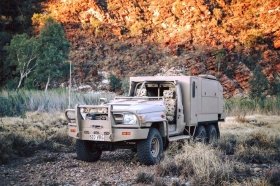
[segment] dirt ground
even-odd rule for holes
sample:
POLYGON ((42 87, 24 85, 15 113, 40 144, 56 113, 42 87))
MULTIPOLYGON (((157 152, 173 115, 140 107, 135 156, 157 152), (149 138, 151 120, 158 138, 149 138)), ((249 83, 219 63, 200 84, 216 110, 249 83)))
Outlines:
POLYGON ((135 178, 138 171, 150 172, 154 172, 154 166, 149 166, 151 167, 141 165, 136 161, 135 154, 129 150, 121 150, 123 151, 108 152, 104 152, 101 158, 98 162, 89 163, 77 160, 75 153, 54 153, 46 151, 39 151, 31 157, 18 159, 6 165, 0 166, 0 178, 1 182, 0 185, 74 185, 128 185, 135 184, 135 178))
MULTIPOLYGON (((47 150, 36 150, 31 156, 25 157, 18 157, 5 164, 0 165, 0 185, 6 186, 7 185, 94 185, 142 185, 136 182, 138 172, 146 173, 155 175, 157 166, 149 166, 141 165, 138 161, 135 153, 130 150, 119 150, 112 152, 103 152, 101 159, 99 161, 90 163, 81 161, 76 159, 76 155, 73 151, 67 152, 55 152, 47 150)), ((279 134, 280 122, 280 116, 251 116, 247 118, 246 123, 237 123, 233 117, 229 117, 226 122, 220 124, 221 132, 221 138, 230 134, 243 133, 239 138, 245 138, 244 134, 264 131, 265 129, 271 129, 276 137, 279 134)), ((236 166, 235 174, 238 181, 238 185, 248 185, 248 182, 243 184, 243 178, 245 181, 248 177, 252 180, 257 179, 265 179, 266 173, 273 168, 280 168, 279 162, 251 162, 245 163, 243 162, 236 166)), ((166 185, 171 185, 173 179, 179 179, 177 178, 167 176, 163 178, 166 185)), ((249 185, 269 185, 269 182, 258 182, 250 181, 249 185)), ((190 185, 185 179, 181 184, 190 185)), ((227 155, 227 158, 231 158, 235 159, 234 155, 227 155)))

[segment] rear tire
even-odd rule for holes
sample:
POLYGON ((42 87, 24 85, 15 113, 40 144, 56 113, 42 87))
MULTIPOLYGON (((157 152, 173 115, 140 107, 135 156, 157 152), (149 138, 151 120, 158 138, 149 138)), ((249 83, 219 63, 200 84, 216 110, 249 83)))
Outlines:
POLYGON ((163 143, 162 138, 158 130, 154 128, 151 128, 148 135, 147 139, 143 140, 138 142, 137 147, 137 155, 140 162, 146 165, 153 165, 159 163, 160 159, 162 158, 163 150, 163 143))
POLYGON ((201 125, 200 124, 196 130, 194 140, 197 142, 207 143, 208 141, 207 132, 205 126, 201 125))
POLYGON ((207 135, 209 140, 209 144, 213 144, 213 145, 217 144, 218 140, 218 133, 217 129, 214 125, 210 125, 209 127, 208 125, 207 131, 207 135))
POLYGON ((99 160, 101 156, 102 152, 101 150, 94 148, 92 142, 83 140, 77 140, 76 143, 76 147, 77 159, 84 161, 91 162, 93 162, 99 160))

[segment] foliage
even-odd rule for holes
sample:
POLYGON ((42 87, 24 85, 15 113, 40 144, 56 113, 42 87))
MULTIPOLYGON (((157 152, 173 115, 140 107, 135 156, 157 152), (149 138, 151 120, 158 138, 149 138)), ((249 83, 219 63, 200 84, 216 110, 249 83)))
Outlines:
POLYGON ((280 96, 275 96, 277 97, 269 97, 262 99, 241 98, 233 98, 225 100, 225 109, 226 115, 233 115, 242 116, 244 117, 248 114, 260 113, 261 114, 276 114, 276 115, 280 113, 280 96))
MULTIPOLYGON (((23 116, 26 111, 54 112, 63 111, 68 107, 68 91, 59 89, 53 90, 47 92, 35 90, 30 90, 8 91, 4 91, 0 92, 0 116, 23 116)), ((77 104, 99 104, 99 99, 104 96, 109 101, 114 98, 114 94, 110 93, 103 93, 99 92, 93 93, 77 93, 73 92, 71 96, 71 109, 77 104)))
POLYGON ((270 84, 270 90, 269 94, 271 95, 275 95, 280 96, 280 81, 279 77, 277 78, 272 82, 270 84))
POLYGON ((25 118, 13 117, 9 117, 1 118, 1 122, 4 126, 0 126, 0 164, 5 163, 17 156, 28 156, 33 155, 36 150, 40 149, 46 149, 51 151, 62 152, 68 152, 73 150, 74 141, 67 136, 67 127, 65 126, 66 122, 63 115, 55 113, 50 114, 42 113, 27 113, 25 118))
POLYGON ((42 29, 38 39, 40 44, 40 54, 38 58, 38 66, 35 72, 35 80, 39 83, 44 83, 46 91, 48 89, 49 83, 66 76, 68 71, 69 65, 65 62, 68 58, 69 49, 70 45, 65 36, 63 28, 60 24, 51 19, 48 19, 45 24, 44 28, 42 29))
POLYGON ((114 91, 121 89, 122 86, 121 79, 117 78, 115 75, 111 74, 109 77, 109 82, 110 88, 113 92, 114 91))
POLYGON ((256 66, 255 70, 253 72, 253 76, 251 80, 249 81, 250 85, 250 97, 254 99, 263 99, 266 93, 267 93, 268 87, 268 81, 264 75, 261 71, 261 68, 258 66, 256 66))
POLYGON ((0 86, 4 85, 7 80, 7 79, 12 78, 11 76, 12 72, 11 70, 6 63, 7 63, 5 59, 6 57, 6 51, 4 50, 4 46, 8 43, 10 42, 11 38, 11 34, 10 34, 6 32, 0 32, 0 86))
POLYGON ((20 34, 14 36, 9 45, 5 47, 6 51, 7 51, 8 55, 7 61, 9 61, 9 65, 13 67, 13 65, 17 67, 17 74, 18 72, 20 78, 18 84, 17 88, 20 88, 24 79, 36 68, 36 60, 38 56, 38 52, 39 46, 38 41, 33 37, 29 38, 27 34, 20 34))
POLYGON ((222 50, 218 50, 215 54, 216 59, 216 63, 218 71, 219 74, 221 70, 222 70, 226 71, 222 68, 221 67, 225 66, 226 61, 225 60, 226 54, 226 50, 224 49, 220 49, 222 50))
POLYGON ((41 0, 1 0, 0 3, 0 30, 7 31, 11 31, 15 33, 28 32, 30 31, 31 22, 31 18, 34 12, 39 11, 41 7, 40 4, 41 0))
POLYGON ((124 78, 121 82, 121 88, 125 95, 128 95, 129 91, 129 85, 130 87, 129 83, 130 83, 128 78, 124 78))

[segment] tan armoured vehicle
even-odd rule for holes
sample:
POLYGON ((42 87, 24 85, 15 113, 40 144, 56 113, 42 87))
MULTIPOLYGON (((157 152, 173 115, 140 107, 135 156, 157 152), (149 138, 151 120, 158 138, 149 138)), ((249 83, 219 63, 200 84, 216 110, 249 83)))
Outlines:
POLYGON ((75 109, 68 109, 65 114, 68 120, 68 132, 70 137, 76 138, 76 149, 78 159, 86 161, 95 161, 100 158, 102 151, 112 151, 120 148, 131 149, 137 152, 138 159, 143 163, 149 165, 156 164, 161 158, 164 148, 165 150, 170 142, 185 139, 194 139, 203 141, 207 143, 211 143, 217 140, 220 134, 219 132, 218 121, 224 121, 224 111, 223 88, 213 75, 201 75, 199 76, 156 76, 130 77, 130 85, 129 96, 125 97, 116 97, 113 101, 99 105, 77 105, 75 109), (75 117, 70 117, 70 112, 74 112, 75 117))

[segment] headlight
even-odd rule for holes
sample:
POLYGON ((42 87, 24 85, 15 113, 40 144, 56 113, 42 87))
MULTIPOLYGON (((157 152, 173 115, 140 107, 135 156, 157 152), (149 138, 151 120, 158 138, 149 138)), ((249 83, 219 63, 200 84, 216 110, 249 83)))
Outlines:
POLYGON ((125 124, 136 125, 137 123, 137 119, 136 115, 132 114, 124 114, 123 117, 123 124, 125 124))
POLYGON ((86 108, 80 108, 80 112, 83 113, 87 113, 88 111, 88 109, 86 108))
POLYGON ((101 108, 103 107, 99 108, 98 109, 98 113, 107 114, 108 113, 107 108, 101 108))

